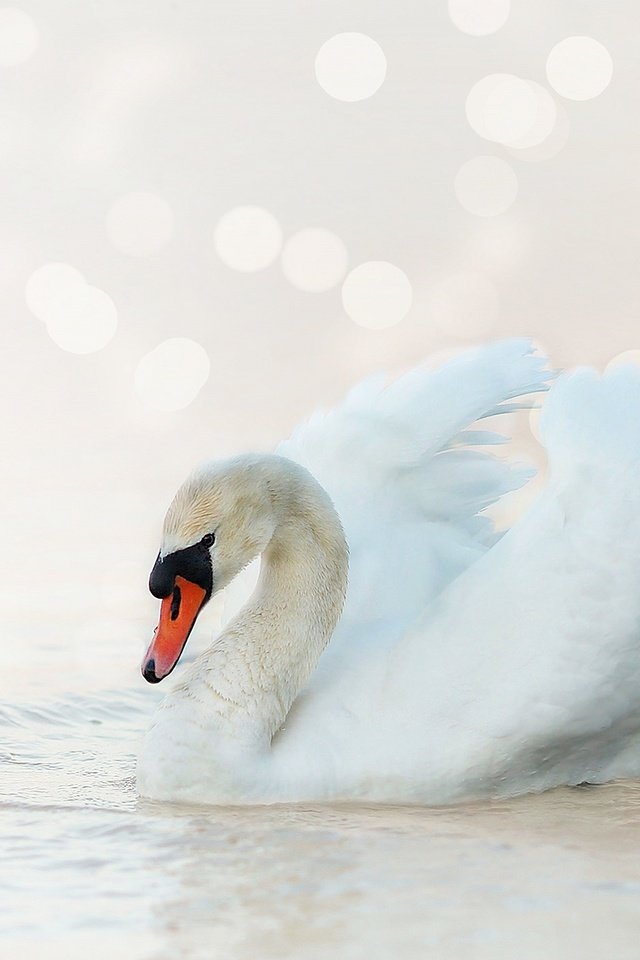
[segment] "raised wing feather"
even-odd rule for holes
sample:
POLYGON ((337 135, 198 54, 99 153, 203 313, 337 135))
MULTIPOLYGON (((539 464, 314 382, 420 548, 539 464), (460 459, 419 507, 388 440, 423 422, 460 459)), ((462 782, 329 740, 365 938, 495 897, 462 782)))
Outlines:
MULTIPOLYGON (((376 376, 355 387, 340 406, 326 412, 318 412, 278 447, 278 452, 306 466, 334 498, 338 508, 354 497, 376 498, 385 491, 398 508, 397 483, 405 486, 403 507, 410 513, 459 525, 462 530, 477 513, 509 491, 517 488, 532 475, 529 469, 523 470, 486 454, 466 451, 465 447, 506 442, 501 434, 466 429, 479 419, 513 411, 510 400, 546 390, 549 374, 545 359, 535 355, 532 343, 525 339, 513 339, 469 350, 434 370, 418 368, 386 386, 384 377, 376 376)), ((515 406, 532 406, 530 400, 515 406)))
POLYGON ((393 724, 420 735, 423 759, 405 756, 406 766, 429 763, 430 776, 456 782, 465 796, 475 791, 490 794, 542 789, 557 784, 640 774, 640 372, 627 367, 600 378, 586 369, 560 378, 544 407, 541 429, 550 457, 551 481, 537 502, 492 550, 448 588, 397 648, 387 671, 395 678, 387 696, 403 696, 393 724), (416 671, 429 689, 428 703, 423 703, 416 686, 416 671))
MULTIPOLYGON (((418 368, 386 386, 384 377, 376 376, 353 388, 341 405, 327 412, 318 412, 279 447, 277 452, 306 466, 330 494, 341 516, 351 551, 350 584, 343 625, 353 630, 354 623, 391 622, 394 633, 410 622, 441 589, 487 549, 495 540, 494 524, 480 512, 505 494, 521 486, 535 472, 527 467, 519 467, 475 449, 481 442, 492 444, 506 440, 500 435, 469 429, 478 419, 512 410, 511 400, 546 390, 549 373, 544 358, 535 355, 531 341, 516 338, 468 350, 435 370, 418 368)), ((338 630, 334 646, 344 631, 338 630)))
MULTIPOLYGON (((542 496, 501 540, 442 591, 400 637, 389 620, 380 631, 393 641, 365 647, 357 641, 371 631, 353 621, 350 643, 329 659, 297 702, 279 747, 283 773, 303 767, 307 778, 352 797, 439 803, 477 796, 507 796, 566 784, 640 776, 640 371, 627 368, 599 378, 590 370, 563 376, 552 389, 543 412, 541 428, 550 455, 551 479, 542 496)), ((404 585, 391 571, 398 590, 404 594, 404 585)))

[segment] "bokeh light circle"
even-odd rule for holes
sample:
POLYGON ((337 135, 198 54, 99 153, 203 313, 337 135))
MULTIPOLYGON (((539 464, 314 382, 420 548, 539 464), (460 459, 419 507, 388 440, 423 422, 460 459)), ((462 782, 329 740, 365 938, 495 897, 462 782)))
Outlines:
POLYGON ((156 253, 170 240, 173 230, 173 214, 170 206, 163 198, 151 192, 141 191, 128 193, 115 201, 107 213, 106 222, 107 233, 114 246, 122 253, 132 256, 147 256, 156 253))
POLYGON ((432 318, 441 330, 452 336, 463 339, 483 336, 491 330, 499 314, 499 298, 494 284, 483 274, 472 272, 450 275, 434 285, 429 298, 432 318))
POLYGON ((183 409, 191 404, 209 378, 210 370, 210 362, 206 351, 200 344, 188 338, 177 337, 165 340, 140 359, 134 377, 136 390, 145 406, 158 411, 168 412, 183 409))
POLYGON ((570 100, 582 101, 594 98, 601 94, 610 83, 613 73, 613 62, 608 50, 602 43, 590 37, 584 36, 572 36, 561 41, 553 47, 547 60, 546 71, 550 85, 562 96, 570 100))
POLYGON ((380 87, 385 80, 387 65, 385 54, 377 42, 365 34, 354 32, 336 34, 324 43, 317 54, 315 62, 315 73, 318 82, 325 92, 334 98, 342 101, 353 102, 365 99, 373 95, 380 87))
POLYGON ((605 371, 609 371, 621 366, 632 364, 640 367, 640 349, 631 349, 620 353, 611 359, 606 366, 605 371))
POLYGON ((508 146, 527 147, 542 142, 551 132, 556 120, 556 104, 547 90, 538 83, 509 74, 500 73, 487 75, 475 83, 469 92, 465 104, 465 111, 469 123, 476 133, 485 139, 508 146))
POLYGON ((524 141, 507 147, 511 155, 521 161, 530 162, 538 162, 553 158, 561 151, 568 142, 570 131, 570 125, 568 113, 563 104, 553 101, 555 112, 555 122, 549 134, 539 142, 529 146, 522 146, 524 141))
POLYGON ((107 345, 115 335, 118 321, 116 308, 110 297, 101 289, 84 283, 68 288, 65 296, 49 312, 46 318, 47 330, 52 340, 60 347, 69 352, 80 354, 86 354, 98 351, 107 345))
POLYGON ((318 228, 307 228, 298 232, 288 239, 282 251, 282 266, 284 275, 291 284, 301 290, 311 292, 322 292, 335 287, 343 278, 347 268, 348 258, 346 247, 340 238, 329 230, 318 228))
POLYGON ((247 205, 233 208, 221 217, 216 226, 214 234, 214 243, 217 254, 226 266, 241 272, 254 272, 264 269, 275 261, 279 254, 282 246, 282 229, 276 218, 269 211, 257 206, 247 205))
POLYGON ((485 139, 490 139, 486 128, 484 115, 486 100, 498 83, 509 80, 513 75, 501 73, 486 75, 476 82, 471 88, 466 98, 465 105, 465 111, 468 123, 477 134, 485 139))
POLYGON ((505 140, 507 146, 518 149, 523 149, 537 146, 546 140, 553 131, 558 116, 556 103, 547 89, 534 81, 527 81, 527 85, 534 98, 534 113, 533 122, 521 138, 505 140))
POLYGON ((102 290, 86 283, 82 274, 75 268, 65 263, 49 263, 35 270, 29 277, 25 286, 25 299, 31 312, 45 324, 50 337, 61 348, 71 353, 86 354, 98 351, 107 345, 116 333, 118 321, 117 310, 111 298, 102 290))
POLYGON ((36 25, 31 16, 19 9, 12 7, 1 7, 0 12, 0 66, 9 67, 17 65, 26 61, 33 55, 38 45, 38 33, 36 25))
POLYGON ((484 36, 494 33, 504 25, 510 13, 510 0, 449 0, 448 5, 449 15, 454 25, 464 33, 475 36, 484 36))
POLYGON ((382 329, 390 327, 401 321, 410 310, 412 302, 412 288, 409 279, 401 269, 386 261, 369 261, 358 266, 347 275, 342 288, 342 300, 345 311, 358 325, 372 329, 382 329))
POLYGON ((486 138, 496 142, 506 144, 520 139, 525 136, 536 120, 536 101, 531 85, 524 80, 514 75, 504 75, 492 85, 485 98, 482 115, 486 138))
POLYGON ((49 314, 65 303, 69 295, 69 289, 85 283, 85 279, 79 270, 65 263, 52 262, 35 269, 28 279, 25 288, 25 298, 30 311, 45 323, 49 314))
POLYGON ((467 161, 459 170, 455 180, 455 193, 461 205, 469 212, 479 216, 495 216, 503 213, 511 207, 517 196, 518 190, 518 180, 510 165, 502 158, 482 155, 467 161))

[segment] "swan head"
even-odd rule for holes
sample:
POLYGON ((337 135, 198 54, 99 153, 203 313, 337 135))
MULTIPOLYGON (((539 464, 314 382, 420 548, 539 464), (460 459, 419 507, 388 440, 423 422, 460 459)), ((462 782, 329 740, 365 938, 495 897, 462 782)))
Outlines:
POLYGON ((266 549, 275 531, 276 519, 266 458, 243 457, 228 461, 208 463, 197 469, 178 490, 166 514, 160 550, 150 575, 149 586, 151 593, 162 601, 159 622, 142 664, 142 675, 151 683, 157 683, 170 673, 178 661, 200 611, 214 594, 225 587, 243 568, 266 549))

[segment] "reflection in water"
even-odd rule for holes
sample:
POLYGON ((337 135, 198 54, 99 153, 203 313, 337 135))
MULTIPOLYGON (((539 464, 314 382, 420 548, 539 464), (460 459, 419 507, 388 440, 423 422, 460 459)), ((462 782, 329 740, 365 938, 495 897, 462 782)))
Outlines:
POLYGON ((559 790, 542 796, 437 809, 363 806, 278 806, 255 808, 177 807, 137 800, 133 782, 135 744, 159 693, 114 667, 114 690, 19 703, 20 696, 1 706, 0 842, 4 853, 0 895, 6 908, 0 927, 10 955, 19 950, 54 958, 125 956, 134 960, 223 957, 227 960, 406 957, 501 958, 633 956, 638 932, 640 784, 559 790))

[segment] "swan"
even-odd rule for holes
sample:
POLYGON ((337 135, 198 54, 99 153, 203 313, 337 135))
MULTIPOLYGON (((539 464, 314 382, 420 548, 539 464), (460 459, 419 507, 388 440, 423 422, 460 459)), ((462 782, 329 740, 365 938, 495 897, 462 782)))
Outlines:
POLYGON ((156 713, 138 758, 138 793, 157 800, 221 804, 348 800, 434 804, 539 791, 559 785, 640 776, 640 370, 622 366, 601 377, 587 368, 553 377, 528 340, 514 339, 467 350, 437 369, 416 369, 389 384, 379 375, 357 386, 338 408, 316 414, 272 453, 201 464, 180 487, 168 510, 149 588, 161 600, 160 621, 141 666, 145 679, 156 684, 173 670, 201 608, 259 556, 261 569, 255 590, 206 651, 189 664, 156 713), (530 478, 532 471, 477 448, 506 439, 478 428, 477 421, 528 405, 548 389, 539 425, 551 468, 545 489, 512 528, 500 536, 483 510, 530 478))

